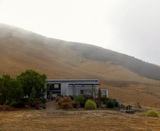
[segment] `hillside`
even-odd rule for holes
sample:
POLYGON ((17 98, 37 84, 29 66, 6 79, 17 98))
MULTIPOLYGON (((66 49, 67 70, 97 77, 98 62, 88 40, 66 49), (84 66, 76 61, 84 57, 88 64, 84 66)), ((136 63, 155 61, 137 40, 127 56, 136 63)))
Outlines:
POLYGON ((158 74, 160 67, 155 65, 149 64, 129 56, 98 47, 90 45, 64 41, 45 37, 19 28, 0 24, 0 76, 5 74, 9 74, 13 77, 16 77, 18 74, 27 69, 33 69, 41 73, 47 74, 48 78, 53 79, 73 79, 98 78, 101 84, 100 88, 105 88, 109 89, 109 97, 113 97, 125 102, 135 102, 140 101, 141 104, 145 106, 155 106, 155 103, 160 103, 160 81, 158 81, 158 74), (148 67, 144 71, 152 72, 151 67, 156 71, 155 75, 151 74, 149 77, 149 73, 143 74, 137 70, 133 70, 139 67, 140 63, 136 68, 134 65, 132 70, 132 67, 122 64, 127 63, 134 60, 133 59, 138 61, 143 63, 144 67, 148 67), (122 56, 123 60, 119 58, 122 56))

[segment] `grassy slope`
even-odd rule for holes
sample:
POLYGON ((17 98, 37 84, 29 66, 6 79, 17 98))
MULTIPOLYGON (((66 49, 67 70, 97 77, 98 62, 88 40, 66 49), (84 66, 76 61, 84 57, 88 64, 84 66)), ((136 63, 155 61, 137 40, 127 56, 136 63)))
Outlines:
MULTIPOLYGON (((48 38, 29 32, 16 28, 7 27, 3 28, 1 24, 0 28, 1 32, 0 41, 0 76, 5 74, 9 74, 13 77, 16 77, 18 74, 27 69, 34 69, 39 72, 47 74, 48 78, 53 79, 62 79, 60 78, 69 79, 74 79, 97 78, 100 80, 101 88, 105 88, 109 89, 109 95, 125 102, 135 102, 140 101, 140 104, 148 106, 155 106, 155 103, 160 103, 160 94, 157 92, 160 92, 160 81, 151 80, 140 76, 126 68, 121 66, 113 65, 112 62, 100 62, 86 59, 80 54, 82 53, 72 49, 72 46, 74 43, 57 40, 48 38)), ((94 46, 90 46, 91 48, 94 46)))

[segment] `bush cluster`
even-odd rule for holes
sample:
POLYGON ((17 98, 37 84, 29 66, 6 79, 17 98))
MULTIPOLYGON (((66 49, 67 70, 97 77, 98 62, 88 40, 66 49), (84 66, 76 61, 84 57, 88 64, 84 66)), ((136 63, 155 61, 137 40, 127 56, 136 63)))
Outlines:
POLYGON ((87 100, 85 104, 85 109, 97 109, 97 106, 95 102, 90 100, 87 100))
POLYGON ((106 107, 109 108, 119 107, 119 105, 117 101, 116 100, 116 99, 107 98, 105 97, 101 97, 101 101, 105 104, 106 104, 106 107))
POLYGON ((146 116, 153 117, 159 117, 158 111, 157 113, 155 110, 151 110, 147 112, 146 115, 146 116))
POLYGON ((131 110, 132 106, 131 105, 127 105, 129 106, 126 106, 126 110, 131 110))
POLYGON ((69 102, 62 102, 61 107, 63 109, 69 109, 71 107, 71 103, 69 102))
POLYGON ((15 104, 14 105, 15 108, 23 108, 25 106, 23 102, 21 101, 20 101, 15 104))
POLYGON ((114 108, 115 106, 115 104, 113 100, 108 100, 106 103, 106 107, 109 108, 114 108))

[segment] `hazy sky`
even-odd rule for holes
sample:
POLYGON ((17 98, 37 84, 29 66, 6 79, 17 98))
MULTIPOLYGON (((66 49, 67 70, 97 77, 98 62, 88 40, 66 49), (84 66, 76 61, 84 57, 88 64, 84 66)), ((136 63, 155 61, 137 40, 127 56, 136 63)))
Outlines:
POLYGON ((0 0, 0 22, 17 26, 29 30, 36 32, 43 35, 51 37, 65 40, 70 41, 82 42, 92 44, 133 56, 142 60, 152 63, 160 65, 160 58, 159 60, 160 53, 159 48, 160 50, 160 0, 0 0))

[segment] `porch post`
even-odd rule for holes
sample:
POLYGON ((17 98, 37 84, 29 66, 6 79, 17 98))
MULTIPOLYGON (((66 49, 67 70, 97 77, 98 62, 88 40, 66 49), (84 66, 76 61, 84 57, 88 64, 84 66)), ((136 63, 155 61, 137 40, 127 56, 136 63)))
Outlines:
POLYGON ((75 85, 73 83, 73 96, 75 96, 75 85))
POLYGON ((101 102, 101 89, 99 89, 99 110, 101 106, 101 104, 100 106, 101 102))
POLYGON ((93 86, 95 85, 92 85, 92 98, 93 96, 93 86))

